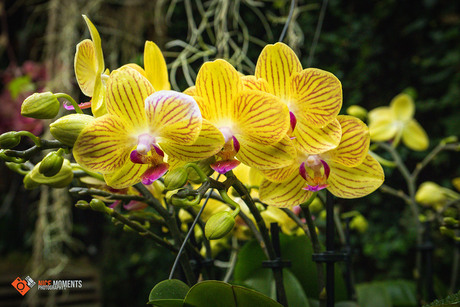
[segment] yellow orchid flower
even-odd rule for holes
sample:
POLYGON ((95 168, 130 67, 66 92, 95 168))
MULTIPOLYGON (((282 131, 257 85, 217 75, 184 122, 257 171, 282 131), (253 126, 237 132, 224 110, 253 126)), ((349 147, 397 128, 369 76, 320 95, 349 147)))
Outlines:
POLYGON ((175 159, 189 161, 200 160, 204 156, 212 156, 221 148, 214 144, 208 146, 192 146, 201 135, 215 132, 210 125, 204 124, 198 106, 192 97, 184 94, 172 91, 161 91, 155 92, 150 82, 138 72, 130 67, 125 66, 112 72, 107 82, 107 114, 97 118, 82 131, 75 144, 73 152, 77 163, 91 171, 100 172, 109 186, 117 189, 128 187, 141 181, 145 184, 149 184, 159 178, 168 170, 169 166, 164 160, 165 153, 175 159))
POLYGON ((302 204, 309 199, 313 192, 326 188, 337 197, 346 198, 358 198, 370 194, 383 183, 384 177, 383 169, 377 161, 368 154, 370 138, 367 126, 360 120, 351 116, 341 115, 336 117, 341 126, 342 134, 340 144, 332 150, 318 154, 309 154, 302 151, 303 147, 294 139, 298 152, 298 159, 292 164, 285 168, 270 170, 262 170, 266 178, 260 187, 259 194, 262 201, 267 204, 279 207, 290 207, 302 204))
POLYGON ((169 90, 171 89, 169 81, 166 62, 160 49, 154 42, 150 41, 146 41, 144 47, 144 69, 136 64, 126 64, 135 69, 148 79, 153 86, 156 91, 165 90, 169 90))
POLYGON ((92 40, 86 39, 79 43, 76 48, 76 52, 74 62, 75 75, 79 86, 82 92, 87 96, 92 97, 91 103, 90 105, 94 116, 97 117, 101 116, 107 113, 105 105, 105 91, 106 89, 105 82, 102 77, 104 70, 104 60, 101 45, 101 40, 98 32, 94 25, 87 16, 83 15, 83 17, 89 29, 92 40))
POLYGON ((429 140, 425 131, 413 117, 415 110, 415 105, 412 98, 406 94, 399 94, 391 101, 389 107, 380 107, 370 111, 368 115, 371 140, 376 141, 384 141, 393 140, 393 144, 397 145, 401 139, 406 146, 413 150, 420 151, 426 150, 429 145, 429 140))
POLYGON ((225 140, 220 144, 223 148, 218 154, 218 160, 210 166, 219 173, 224 173, 236 167, 240 162, 259 169, 282 167, 290 164, 295 154, 294 148, 286 134, 289 128, 289 110, 278 98, 273 95, 259 91, 245 89, 239 74, 234 67, 224 60, 219 59, 213 62, 206 62, 199 70, 196 81, 196 87, 185 92, 194 96, 201 110, 202 116, 215 126, 221 133, 225 140), (234 159, 235 155, 238 160, 234 159))
POLYGON ((298 141, 298 146, 302 146, 302 151, 312 154, 316 154, 330 150, 339 145, 341 134, 340 125, 336 119, 342 105, 342 89, 340 81, 331 73, 318 69, 312 68, 302 69, 301 63, 292 49, 283 43, 277 43, 265 47, 259 56, 256 66, 255 75, 242 77, 244 84, 246 88, 261 90, 277 96, 288 106, 290 113, 291 126, 289 134, 298 141))

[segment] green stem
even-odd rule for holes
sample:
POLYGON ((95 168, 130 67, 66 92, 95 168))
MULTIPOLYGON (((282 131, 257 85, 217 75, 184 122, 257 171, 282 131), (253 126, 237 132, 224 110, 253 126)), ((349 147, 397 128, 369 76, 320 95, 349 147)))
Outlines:
POLYGON ((231 214, 234 219, 239 213, 241 209, 239 204, 234 201, 230 198, 225 190, 219 190, 219 193, 224 201, 228 204, 232 205, 235 209, 234 210, 231 214))
POLYGON ((184 166, 185 169, 191 168, 194 169, 196 173, 197 173, 200 178, 201 183, 202 183, 208 180, 208 177, 206 175, 198 165, 194 163, 189 163, 184 166))
POLYGON ((69 95, 64 93, 58 93, 54 94, 57 99, 62 98, 68 100, 72 105, 77 113, 83 114, 83 112, 76 101, 69 95))
MULTIPOLYGON (((317 254, 321 253, 321 245, 319 241, 318 236, 316 232, 316 227, 313 220, 312 215, 309 209, 309 205, 313 201, 317 194, 317 192, 314 192, 310 199, 304 203, 300 205, 305 217, 307 226, 310 234, 310 237, 314 253, 317 254)), ((317 276, 318 282, 320 306, 322 307, 326 306, 326 296, 322 295, 325 291, 325 285, 324 268, 322 263, 316 261, 317 276)))
POLYGON ((16 134, 16 135, 21 136, 26 136, 30 138, 35 144, 35 145, 39 147, 41 146, 41 142, 40 138, 31 133, 32 132, 26 131, 18 131, 16 134))
MULTIPOLYGON (((255 220, 261 234, 269 260, 274 260, 278 258, 276 254, 272 243, 270 239, 269 233, 262 216, 261 215, 249 193, 243 183, 237 179, 231 171, 230 171, 225 174, 229 178, 234 178, 235 180, 232 186, 237 192, 241 197, 248 207, 255 220)), ((287 301, 283 280, 282 269, 280 268, 273 268, 273 272, 275 281, 278 302, 284 306, 288 306, 287 301)))

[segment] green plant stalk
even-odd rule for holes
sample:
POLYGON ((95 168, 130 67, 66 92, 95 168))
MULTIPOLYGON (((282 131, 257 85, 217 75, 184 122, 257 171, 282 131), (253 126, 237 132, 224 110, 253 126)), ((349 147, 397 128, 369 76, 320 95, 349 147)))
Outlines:
MULTIPOLYGON (((316 231, 316 227, 312 218, 311 213, 309 209, 309 204, 311 204, 317 195, 317 192, 314 192, 310 199, 304 203, 300 205, 305 217, 307 226, 310 234, 310 238, 312 243, 313 250, 315 254, 321 253, 321 245, 318 238, 316 231)), ((326 307, 326 297, 322 294, 325 290, 325 282, 324 267, 322 263, 318 262, 316 264, 318 282, 320 307, 326 307)))
POLYGON ((152 239, 158 244, 163 247, 164 247, 173 252, 177 253, 178 249, 167 241, 164 240, 141 225, 127 218, 114 210, 110 210, 112 211, 108 214, 122 223, 130 227, 136 231, 141 235, 148 237, 152 239))
POLYGON ((41 139, 30 132, 28 131, 20 131, 16 133, 19 136, 26 136, 30 138, 35 144, 36 146, 40 147, 41 145, 41 139))
MULTIPOLYGON (((263 239, 269 260, 275 260, 277 257, 269 235, 268 230, 265 225, 265 222, 258 209, 243 183, 241 183, 231 171, 226 173, 226 177, 237 179, 232 186, 237 192, 241 197, 248 207, 255 220, 263 239)), ((273 268, 273 273, 275 281, 278 302, 284 306, 288 306, 286 294, 283 282, 282 268, 273 268)))
POLYGON ((185 169, 191 168, 194 169, 196 173, 197 173, 200 178, 200 180, 202 183, 208 180, 208 177, 206 175, 199 166, 194 163, 189 163, 184 166, 185 169))
POLYGON ((69 95, 64 93, 58 93, 54 94, 57 99, 62 98, 68 100, 72 105, 77 113, 83 114, 83 112, 76 101, 69 95))
MULTIPOLYGON (((174 240, 175 247, 179 250, 182 243, 182 238, 181 233, 178 227, 177 221, 174 215, 169 213, 161 204, 157 199, 156 200, 148 190, 143 184, 139 183, 134 186, 146 199, 146 203, 154 208, 163 218, 174 240)), ((194 284, 195 280, 195 277, 190 263, 188 254, 184 252, 184 256, 180 257, 180 262, 184 272, 187 283, 190 285, 194 284)), ((187 250, 194 251, 196 250, 190 246, 187 250)), ((201 256, 198 251, 194 254, 198 254, 198 257, 202 257, 201 256)), ((189 244, 186 245, 189 247, 189 244)))

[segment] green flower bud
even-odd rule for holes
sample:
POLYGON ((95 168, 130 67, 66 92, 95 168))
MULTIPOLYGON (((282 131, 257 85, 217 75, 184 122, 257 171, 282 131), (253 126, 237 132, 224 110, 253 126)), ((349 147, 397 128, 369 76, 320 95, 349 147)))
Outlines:
POLYGON ((362 120, 365 120, 367 116, 368 111, 364 108, 358 105, 353 105, 349 107, 346 109, 347 114, 354 116, 362 120))
MULTIPOLYGON (((65 159, 60 170, 57 174, 51 177, 47 177, 39 172, 39 167, 40 169, 41 162, 37 164, 27 176, 34 182, 38 184, 44 184, 54 188, 61 188, 65 187, 70 184, 73 179, 73 174, 71 165, 69 160, 65 159)), ((32 185, 32 189, 33 188, 37 187, 32 185)), ((23 179, 26 180, 26 178, 23 179)))
POLYGON ((64 144, 72 147, 76 141, 82 130, 91 122, 95 119, 94 117, 89 115, 76 113, 74 114, 70 114, 62 117, 51 124, 50 125, 50 133, 58 140, 64 144))
POLYGON ((14 131, 9 131, 11 132, 2 133, 4 134, 0 135, 0 148, 3 149, 10 149, 15 147, 20 143, 21 139, 21 137, 14 131))
POLYGON ((91 208, 89 204, 85 201, 83 200, 79 200, 75 205, 76 208, 86 210, 91 208))
POLYGON ((31 180, 30 172, 24 177, 23 181, 24 187, 27 189, 33 189, 37 188, 40 184, 35 181, 32 178, 31 180))
POLYGON ((451 136, 447 137, 441 140, 441 144, 448 144, 458 142, 458 137, 456 136, 451 136))
POLYGON ((222 238, 232 230, 235 224, 235 220, 231 213, 227 211, 222 211, 210 217, 206 223, 205 228, 205 236, 210 240, 214 240, 222 238))
POLYGON ((361 215, 356 215, 358 216, 353 217, 350 223, 350 228, 353 229, 357 230, 358 232, 363 233, 368 229, 368 223, 366 219, 361 215))
POLYGON ((111 213, 112 209, 107 207, 103 201, 99 199, 92 199, 89 204, 92 210, 100 212, 109 214, 111 213))
POLYGON ((181 208, 184 208, 197 205, 199 204, 201 200, 201 196, 199 195, 194 196, 196 197, 190 196, 188 196, 185 198, 180 197, 174 194, 169 199, 169 203, 174 206, 181 208))
POLYGON ((460 226, 460 222, 454 218, 452 217, 444 217, 443 221, 447 226, 452 227, 460 226))
POLYGON ((40 164, 39 168, 39 172, 45 176, 47 177, 51 177, 56 175, 60 171, 64 161, 64 159, 60 153, 56 152, 49 152, 43 159, 40 164))
POLYGON ((46 92, 42 93, 35 93, 30 96, 23 101, 21 108, 21 115, 28 117, 39 119, 50 119, 55 117, 58 113, 60 108, 60 104, 58 100, 54 94, 50 92, 46 92))
POLYGON ((165 188, 169 190, 173 190, 178 189, 182 187, 186 184, 188 177, 187 171, 183 168, 178 168, 168 172, 168 173, 164 178, 164 182, 165 188))
MULTIPOLYGON (((199 168, 203 171, 206 176, 211 176, 214 171, 211 167, 210 165, 215 162, 215 156, 212 156, 212 157, 202 160, 195 162, 199 168)), ((194 169, 190 168, 187 169, 188 175, 188 179, 193 183, 198 184, 202 183, 200 176, 198 175, 194 169)))

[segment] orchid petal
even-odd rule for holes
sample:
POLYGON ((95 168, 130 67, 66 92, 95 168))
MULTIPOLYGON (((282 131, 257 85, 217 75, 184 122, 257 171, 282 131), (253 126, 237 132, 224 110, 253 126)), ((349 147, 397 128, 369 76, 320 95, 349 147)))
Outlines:
POLYGON ((196 81, 196 87, 197 95, 203 98, 203 100, 197 100, 203 117, 214 122, 224 119, 227 119, 228 114, 233 114, 234 103, 233 103, 237 96, 243 90, 243 85, 239 75, 235 68, 230 64, 224 60, 219 59, 214 61, 203 64, 198 73, 196 81))
POLYGON ((368 117, 369 123, 371 123, 375 121, 384 120, 395 120, 395 115, 393 111, 393 110, 388 107, 379 107, 372 110, 368 113, 368 117))
POLYGON ((413 99, 408 95, 403 93, 398 95, 394 97, 390 103, 390 107, 393 111, 395 115, 397 120, 403 121, 407 121, 413 118, 413 116, 415 112, 415 105, 413 99))
POLYGON ((398 126, 395 124, 394 120, 388 119, 381 119, 383 120, 378 120, 370 122, 369 125, 370 136, 371 140, 376 141, 386 141, 391 139, 396 135, 398 130, 398 126))
POLYGON ((405 126, 403 130, 402 136, 402 140, 405 145, 411 149, 417 151, 422 151, 426 150, 429 146, 429 139, 425 131, 416 120, 412 119, 405 126))
POLYGON ((196 86, 190 86, 190 87, 183 91, 183 93, 188 95, 191 96, 197 96, 197 93, 196 86))
POLYGON ((121 68, 112 72, 107 82, 107 96, 106 107, 109 114, 117 115, 119 117, 131 123, 135 127, 145 127, 146 123, 146 118, 144 106, 144 102, 147 97, 154 92, 153 87, 148 80, 135 70, 127 66, 121 68))
POLYGON ((256 66, 255 73, 255 77, 265 79, 268 83, 268 88, 269 92, 283 99, 288 99, 290 94, 290 84, 292 75, 302 70, 301 64, 298 58, 292 49, 283 43, 277 43, 273 45, 266 45, 259 56, 256 66))
POLYGON ((94 93, 91 100, 91 110, 93 114, 95 117, 99 117, 104 115, 107 114, 106 99, 106 88, 102 83, 102 82, 101 78, 96 78, 95 86, 94 89, 94 93))
POLYGON ((293 111, 298 120, 303 120, 310 125, 316 127, 322 127, 334 120, 340 111, 342 104, 342 87, 340 81, 331 73, 319 69, 309 68, 294 75, 291 84, 292 88, 291 90, 292 94, 289 100, 291 112, 293 111))
POLYGON ((108 174, 104 174, 104 178, 108 186, 117 189, 121 189, 129 187, 134 185, 140 182, 142 174, 146 172, 149 167, 149 164, 135 164, 128 160, 122 167, 114 172, 108 174))
POLYGON ((233 169, 237 167, 240 163, 240 161, 236 160, 221 160, 211 164, 210 166, 212 169, 220 174, 224 174, 233 169))
POLYGON ((368 195, 380 187, 384 180, 384 173, 380 164, 372 157, 368 154, 362 164, 355 167, 347 167, 333 161, 329 161, 331 172, 327 182, 329 184, 328 189, 334 195, 341 198, 359 198, 368 195))
POLYGON ((74 68, 77 82, 81 90, 85 95, 90 97, 93 96, 95 81, 97 74, 97 64, 93 41, 86 39, 76 45, 76 52, 74 62, 74 68))
POLYGON ((245 89, 256 90, 258 90, 264 92, 269 92, 269 88, 268 83, 265 79, 254 77, 256 76, 250 75, 249 76, 245 76, 241 77, 241 79, 243 83, 245 89))
POLYGON ((86 126, 80 134, 74 146, 73 151, 74 157, 78 164, 92 171, 100 172, 104 174, 112 172, 122 167, 129 158, 129 156, 135 145, 136 140, 129 137, 129 126, 123 120, 114 116, 106 115, 96 119, 86 126))
POLYGON ((304 179, 297 173, 296 173, 285 181, 286 182, 277 183, 266 180, 263 181, 259 189, 259 194, 260 200, 268 205, 278 207, 291 208, 295 206, 299 205, 307 201, 311 196, 312 192, 303 189, 306 184, 304 179))
POLYGON ((202 127, 199 135, 195 142, 191 145, 184 145, 183 143, 167 142, 160 142, 159 144, 168 155, 170 158, 177 159, 184 161, 196 161, 205 159, 218 153, 224 144, 224 139, 220 131, 207 120, 202 120, 202 127))
POLYGON ((198 106, 193 97, 185 94, 173 91, 167 91, 163 90, 154 93, 145 99, 145 110, 152 135, 154 135, 166 140, 171 141, 185 145, 190 145, 194 143, 199 136, 202 124, 202 117, 198 106))
POLYGON ((294 163, 290 165, 289 166, 275 169, 260 170, 260 171, 267 180, 274 182, 282 182, 286 181, 289 177, 293 176, 295 173, 299 173, 299 169, 298 164, 294 163))
POLYGON ((285 167, 291 164, 296 156, 296 151, 294 146, 289 137, 285 135, 281 141, 275 144, 269 145, 262 145, 259 143, 253 142, 244 138, 238 138, 241 146, 239 151, 236 156, 240 161, 249 166, 260 170, 267 169, 271 169, 285 167))
POLYGON ((94 25, 87 16, 83 15, 82 15, 87 25, 93 42, 97 66, 96 75, 101 75, 104 70, 104 61, 101 44, 101 40, 98 32, 95 26, 94 25))
POLYGON ((235 102, 235 107, 232 121, 236 127, 234 131, 237 138, 241 135, 248 140, 262 144, 273 144, 279 142, 284 136, 289 129, 290 123, 289 109, 277 97, 270 94, 251 90, 246 90, 238 96, 235 102))
MULTIPOLYGON (((147 78, 146 72, 145 71, 142 67, 137 64, 133 63, 129 63, 122 66, 127 67, 128 67, 132 68, 138 72, 144 77, 147 78)), ((157 90, 156 87, 155 90, 157 90)))
POLYGON ((301 151, 307 154, 319 154, 331 150, 335 148, 339 145, 342 134, 342 129, 338 120, 334 120, 322 128, 316 128, 309 125, 302 121, 297 121, 296 127, 292 134, 294 138, 294 142, 297 148, 301 151))
POLYGON ((369 129, 361 120, 352 116, 342 115, 337 117, 337 118, 341 125, 342 129, 342 137, 339 146, 333 150, 328 155, 328 159, 349 167, 359 166, 366 157, 369 149, 370 140, 369 129))
POLYGON ((162 53, 158 46, 154 42, 146 41, 144 49, 144 67, 146 74, 147 79, 151 82, 156 91, 163 90, 170 90, 170 84, 168 80, 168 73, 166 63, 162 53))

